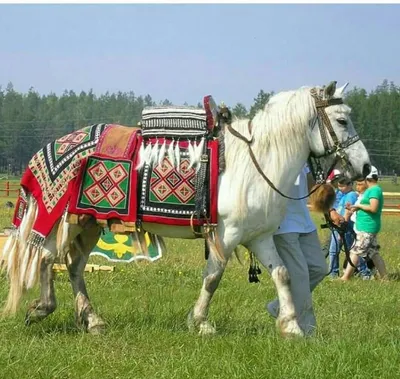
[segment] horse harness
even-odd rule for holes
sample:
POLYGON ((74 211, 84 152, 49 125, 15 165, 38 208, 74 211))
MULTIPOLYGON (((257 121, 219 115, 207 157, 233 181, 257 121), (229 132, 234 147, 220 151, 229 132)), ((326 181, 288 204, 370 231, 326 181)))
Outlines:
MULTIPOLYGON (((331 173, 335 166, 340 162, 343 168, 348 170, 352 165, 345 150, 345 149, 360 140, 358 134, 348 138, 345 142, 340 142, 333 128, 325 109, 330 106, 343 104, 343 100, 340 98, 323 99, 322 93, 323 89, 319 89, 319 94, 317 88, 313 88, 309 91, 314 100, 317 112, 317 116, 313 122, 313 128, 316 121, 320 121, 318 123, 321 139, 325 150, 324 154, 318 155, 318 156, 312 153, 310 155, 309 160, 315 160, 317 168, 317 170, 322 171, 319 159, 325 157, 335 154, 335 158, 333 163, 327 173, 327 177, 331 173), (329 146, 327 131, 333 142, 333 146, 329 146)), ((316 179, 323 182, 325 178, 321 177, 321 172, 320 171, 316 179)))
MULTIPOLYGON (((336 165, 341 162, 342 167, 348 169, 352 166, 345 149, 360 140, 358 135, 348 138, 345 142, 340 142, 333 128, 325 109, 330 106, 343 104, 343 100, 334 98, 328 99, 323 99, 323 88, 318 90, 313 87, 310 92, 314 100, 317 111, 316 117, 313 121, 313 127, 318 120, 320 134, 325 152, 320 155, 316 155, 310 152, 309 162, 315 161, 316 170, 311 163, 310 165, 311 171, 318 185, 323 184, 336 165), (334 161, 325 176, 320 162, 320 158, 329 156, 335 154, 334 161), (333 146, 330 146, 328 139, 328 132, 333 142, 333 146)), ((291 197, 281 192, 271 181, 262 170, 255 156, 251 146, 254 140, 253 136, 249 139, 233 128, 231 124, 232 120, 232 116, 230 111, 224 104, 221 108, 217 118, 219 123, 223 122, 230 133, 244 142, 248 146, 250 156, 255 167, 259 173, 272 189, 279 193, 282 197, 293 200, 301 200, 307 198, 319 188, 317 185, 308 195, 297 198, 291 197)), ((251 122, 249 122, 248 127, 251 136, 251 122)))

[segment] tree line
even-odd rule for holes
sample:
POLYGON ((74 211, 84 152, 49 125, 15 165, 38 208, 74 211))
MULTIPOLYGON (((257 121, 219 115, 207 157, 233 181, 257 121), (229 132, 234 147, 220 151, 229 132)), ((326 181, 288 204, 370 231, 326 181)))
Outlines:
MULTIPOLYGON (((91 91, 82 91, 78 94, 73 91, 65 91, 60 97, 53 93, 41 95, 32 88, 26 93, 17 92, 11 82, 3 89, 0 85, 0 172, 12 171, 17 174, 24 170, 31 157, 48 142, 88 125, 96 123, 117 123, 125 125, 135 125, 140 121, 143 108, 147 106, 164 105, 173 105, 168 99, 157 102, 149 95, 137 95, 133 91, 127 92, 107 93, 97 96, 91 91)), ((385 80, 369 93, 364 89, 355 87, 347 92, 345 101, 352 109, 351 118, 361 138, 369 151, 372 162, 382 173, 389 174, 400 171, 400 110, 400 87, 385 80)), ((235 105, 228 104, 236 117, 253 117, 256 112, 263 107, 274 92, 267 92, 260 90, 249 109, 239 102, 235 105)), ((199 102, 196 107, 203 107, 199 102)))

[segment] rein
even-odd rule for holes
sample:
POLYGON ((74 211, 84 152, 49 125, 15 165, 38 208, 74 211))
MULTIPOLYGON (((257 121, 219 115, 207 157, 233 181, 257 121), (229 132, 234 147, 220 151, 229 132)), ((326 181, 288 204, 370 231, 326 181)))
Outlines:
MULTIPOLYGON (((321 137, 324 148, 324 154, 320 155, 310 154, 309 159, 314 159, 320 168, 319 160, 320 158, 335 154, 335 159, 328 171, 327 176, 331 173, 335 166, 340 162, 343 168, 349 169, 352 165, 347 154, 344 150, 345 149, 360 140, 358 135, 348 138, 345 142, 340 142, 333 128, 329 118, 325 110, 326 107, 343 104, 343 99, 324 99, 317 93, 317 89, 314 88, 309 91, 315 102, 317 113, 317 117, 321 137), (327 131, 333 142, 333 147, 329 146, 327 131)), ((246 143, 249 149, 249 153, 252 161, 258 172, 271 188, 283 197, 292 200, 301 200, 307 198, 320 188, 325 181, 323 173, 319 172, 319 177, 317 181, 318 185, 309 193, 305 196, 296 198, 283 194, 271 181, 262 170, 255 156, 251 146, 254 140, 253 136, 249 139, 236 130, 232 128, 230 111, 224 106, 221 110, 224 114, 223 119, 229 132, 234 136, 246 143)), ((248 125, 250 136, 251 134, 251 121, 248 125)))
MULTIPOLYGON (((342 243, 342 247, 345 253, 346 259, 348 263, 355 269, 357 268, 353 263, 350 256, 350 251, 353 246, 348 246, 345 236, 348 231, 347 229, 348 223, 346 222, 339 226, 334 223, 328 213, 324 215, 326 222, 325 224, 321 225, 321 229, 327 228, 331 231, 333 236, 334 236, 333 232, 336 231, 339 235, 341 239, 342 243)), ((327 276, 331 274, 332 267, 327 274, 327 276)), ((354 237, 355 233, 354 230, 350 230, 354 237)), ((337 256, 340 252, 340 250, 336 252, 337 256)), ((329 255, 329 250, 327 256, 329 255)), ((335 242, 338 243, 338 241, 335 242)), ((336 236, 335 239, 336 241, 336 236)))
POLYGON ((229 123, 226 126, 230 133, 241 140, 246 143, 249 149, 249 153, 253 163, 255 167, 264 180, 268 183, 269 186, 283 197, 288 199, 295 200, 300 200, 304 199, 308 197, 316 191, 317 191, 321 184, 317 185, 310 193, 304 196, 297 198, 288 196, 282 193, 272 182, 265 174, 262 170, 258 163, 253 151, 251 147, 252 141, 253 143, 254 138, 248 139, 240 133, 234 129, 232 127, 229 123))

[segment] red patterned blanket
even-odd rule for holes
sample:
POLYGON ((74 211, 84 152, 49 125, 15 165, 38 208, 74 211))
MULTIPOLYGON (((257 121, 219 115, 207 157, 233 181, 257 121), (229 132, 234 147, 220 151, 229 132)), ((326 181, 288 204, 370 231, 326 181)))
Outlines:
POLYGON ((173 139, 151 138, 144 141, 139 132, 131 136, 129 153, 121 157, 117 154, 113 156, 102 153, 106 148, 108 138, 105 132, 95 152, 88 158, 82 168, 74 185, 68 211, 71 222, 82 214, 91 214, 102 224, 112 221, 118 220, 118 228, 111 225, 111 230, 121 232, 135 230, 138 222, 150 222, 163 224, 184 226, 195 225, 202 225, 208 222, 213 224, 217 223, 218 149, 218 141, 214 140, 208 141, 205 152, 202 156, 206 166, 202 178, 196 165, 190 166, 190 150, 196 142, 192 141, 174 141, 173 139), (199 216, 194 215, 196 208, 196 192, 199 187, 200 180, 204 181, 203 190, 205 197, 204 202, 205 206, 204 213, 199 216), (144 164, 140 170, 136 170, 141 154, 152 149, 153 162, 144 164), (170 146, 174 149, 174 162, 171 162, 171 155, 166 154, 170 146))
POLYGON ((38 152, 31 160, 21 180, 22 191, 16 208, 13 223, 15 227, 19 227, 23 213, 26 207, 26 199, 25 192, 32 194, 36 201, 38 208, 38 212, 30 238, 35 244, 40 245, 44 242, 44 238, 48 236, 57 221, 62 215, 70 198, 72 188, 81 166, 81 162, 94 152, 97 143, 102 133, 109 126, 106 124, 98 124, 83 128, 50 143, 38 152))

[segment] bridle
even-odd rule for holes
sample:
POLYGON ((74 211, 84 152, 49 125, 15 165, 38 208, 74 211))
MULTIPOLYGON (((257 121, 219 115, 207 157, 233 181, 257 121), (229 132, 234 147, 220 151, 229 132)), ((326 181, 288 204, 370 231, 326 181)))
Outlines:
POLYGON ((331 155, 335 155, 335 158, 326 175, 327 177, 338 163, 346 170, 350 170, 352 166, 345 149, 360 140, 358 134, 355 135, 342 142, 340 142, 333 128, 330 120, 325 110, 329 106, 344 104, 342 98, 336 99, 338 98, 323 99, 323 93, 324 89, 311 88, 310 93, 314 100, 317 113, 316 117, 313 121, 313 128, 316 122, 318 121, 319 130, 324 149, 324 153, 320 155, 315 155, 314 153, 310 153, 309 160, 315 160, 318 172, 316 176, 315 174, 317 182, 325 182, 326 179, 323 174, 324 174, 321 168, 320 159, 331 155), (328 139, 328 133, 333 142, 333 146, 330 146, 328 139))
MULTIPOLYGON (((315 166, 311 164, 311 171, 317 183, 321 185, 326 182, 326 179, 332 171, 336 165, 340 162, 342 167, 348 170, 352 166, 345 149, 360 140, 358 135, 348 138, 345 142, 340 142, 333 128, 325 109, 330 106, 343 104, 343 100, 334 98, 326 99, 323 98, 324 89, 311 88, 310 93, 314 100, 317 112, 316 118, 313 121, 313 126, 318 120, 320 134, 324 148, 324 153, 320 155, 310 153, 309 160, 310 163, 315 162, 315 166), (336 155, 333 163, 325 175, 320 162, 320 159, 332 155, 336 155), (328 133, 333 142, 333 146, 330 146, 328 139, 328 133)), ((259 173, 272 189, 279 193, 282 197, 293 200, 301 200, 307 198, 319 188, 317 185, 308 195, 297 198, 291 197, 284 194, 275 186, 262 170, 258 163, 251 146, 254 140, 253 136, 249 139, 236 130, 232 128, 231 121, 231 113, 226 107, 220 108, 219 118, 219 122, 224 122, 229 132, 234 136, 246 143, 249 149, 249 153, 255 167, 259 173)), ((249 122, 249 131, 251 131, 251 126, 249 122)))

